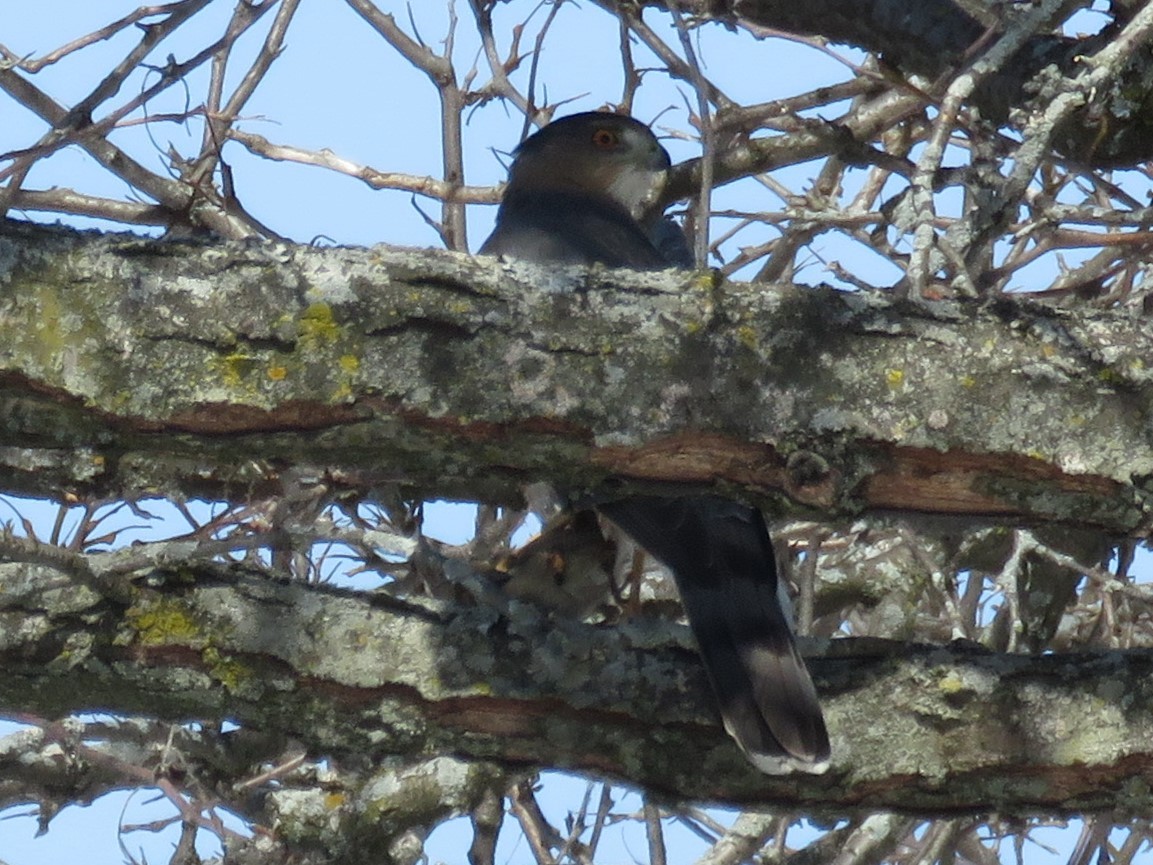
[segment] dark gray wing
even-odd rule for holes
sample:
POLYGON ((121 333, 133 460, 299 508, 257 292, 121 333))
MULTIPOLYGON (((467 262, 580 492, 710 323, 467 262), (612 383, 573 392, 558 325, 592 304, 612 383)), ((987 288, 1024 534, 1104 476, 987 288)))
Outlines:
POLYGON ((601 263, 611 267, 627 267, 650 270, 670 267, 659 251, 627 212, 599 200, 576 195, 551 192, 524 195, 505 200, 500 209, 496 228, 478 252, 538 262, 585 264, 601 263))
POLYGON ((648 233, 651 240, 669 266, 685 269, 692 269, 696 266, 693 250, 688 238, 680 224, 672 216, 664 216, 652 226, 648 233))

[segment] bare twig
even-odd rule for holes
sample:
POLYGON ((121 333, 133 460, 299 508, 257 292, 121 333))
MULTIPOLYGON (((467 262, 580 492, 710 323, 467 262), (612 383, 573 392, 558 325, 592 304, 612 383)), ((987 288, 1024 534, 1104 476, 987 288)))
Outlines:
POLYGON ((690 71, 697 99, 697 122, 702 144, 702 153, 700 165, 700 183, 697 194, 696 217, 693 221, 693 246, 694 258, 698 267, 706 267, 709 244, 709 232, 716 146, 714 130, 709 101, 706 97, 709 85, 703 73, 683 16, 679 7, 675 4, 671 10, 680 40, 690 71))
POLYGON ((914 209, 917 215, 913 236, 913 252, 910 258, 907 283, 904 290, 916 297, 925 296, 937 266, 934 262, 935 236, 932 226, 935 210, 933 199, 933 185, 963 102, 970 96, 981 80, 996 72, 1016 54, 1028 39, 1048 25, 1065 6, 1064 0, 1047 0, 1016 19, 1011 27, 977 60, 951 82, 940 105, 940 111, 910 185, 914 209))
POLYGON ((243 145, 254 153, 272 160, 289 161, 324 168, 359 179, 372 188, 411 192, 441 201, 496 204, 500 199, 501 191, 499 187, 458 186, 430 177, 380 171, 341 157, 327 150, 309 151, 287 145, 274 144, 262 136, 233 129, 228 131, 228 137, 243 145))
POLYGON ((664 839, 660 808, 646 796, 643 806, 644 821, 649 854, 648 861, 651 865, 667 865, 667 854, 664 839))

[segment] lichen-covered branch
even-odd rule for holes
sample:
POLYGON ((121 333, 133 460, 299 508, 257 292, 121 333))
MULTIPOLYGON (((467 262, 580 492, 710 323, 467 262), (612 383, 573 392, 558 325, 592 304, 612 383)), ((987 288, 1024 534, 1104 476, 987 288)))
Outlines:
POLYGON ((620 778, 681 797, 832 810, 899 809, 922 813, 1099 809, 1150 806, 1149 793, 1138 781, 1153 767, 1153 660, 1146 652, 1029 657, 851 639, 824 645, 811 663, 836 745, 828 775, 768 779, 749 767, 721 729, 685 629, 644 618, 606 628, 552 618, 515 603, 504 618, 487 606, 397 599, 272 581, 237 568, 206 566, 142 573, 131 605, 109 603, 85 589, 66 591, 52 569, 4 564, 4 579, 22 588, 5 596, 0 611, 0 702, 51 717, 112 707, 173 721, 233 719, 244 729, 274 733, 341 762, 414 764, 442 755, 514 767, 553 766, 620 778))
POLYGON ((1148 420, 1153 340, 1141 319, 1122 314, 1006 300, 997 304, 897 302, 883 295, 724 283, 707 273, 647 275, 602 271, 552 271, 441 252, 387 249, 320 249, 284 244, 165 243, 128 236, 83 234, 9 223, 0 236, 0 377, 0 479, 7 488, 33 491, 175 489, 237 495, 275 493, 286 464, 329 476, 334 484, 410 483, 431 494, 512 501, 520 484, 539 479, 606 495, 624 483, 724 487, 781 507, 827 515, 871 508, 964 516, 1074 522, 1119 533, 1144 533, 1153 448, 1148 420))

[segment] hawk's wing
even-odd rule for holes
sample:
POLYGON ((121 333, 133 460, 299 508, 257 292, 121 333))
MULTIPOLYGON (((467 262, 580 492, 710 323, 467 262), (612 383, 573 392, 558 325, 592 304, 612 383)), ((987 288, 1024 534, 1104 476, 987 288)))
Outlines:
POLYGON ((631 216, 624 210, 588 197, 554 192, 520 195, 503 203, 495 230, 478 251, 483 254, 502 255, 529 261, 580 264, 601 263, 611 267, 632 267, 638 269, 661 269, 670 266, 631 216))

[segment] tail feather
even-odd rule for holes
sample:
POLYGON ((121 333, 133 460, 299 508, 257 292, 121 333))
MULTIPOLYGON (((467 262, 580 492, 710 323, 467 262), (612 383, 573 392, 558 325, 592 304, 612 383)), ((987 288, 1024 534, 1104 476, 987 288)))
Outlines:
POLYGON ((602 505, 598 508, 651 554, 672 570, 683 604, 715 692, 726 729, 759 769, 775 774, 795 770, 823 772, 831 755, 827 731, 812 680, 797 650, 790 625, 781 600, 774 553, 761 512, 736 502, 713 496, 674 498, 636 497, 602 505))

